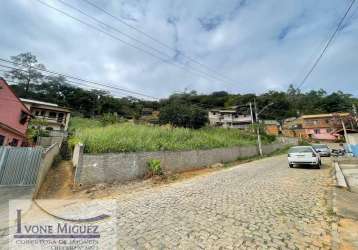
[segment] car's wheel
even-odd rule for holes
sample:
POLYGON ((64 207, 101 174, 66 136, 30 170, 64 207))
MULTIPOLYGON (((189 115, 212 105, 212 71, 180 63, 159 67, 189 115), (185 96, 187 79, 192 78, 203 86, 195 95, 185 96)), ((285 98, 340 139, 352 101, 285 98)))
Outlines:
POLYGON ((290 164, 289 162, 289 168, 293 168, 293 164, 290 164))
POLYGON ((319 163, 315 165, 316 170, 317 169, 320 169, 320 163, 319 163))
POLYGON ((322 164, 321 159, 319 162, 319 166, 323 165, 322 164))

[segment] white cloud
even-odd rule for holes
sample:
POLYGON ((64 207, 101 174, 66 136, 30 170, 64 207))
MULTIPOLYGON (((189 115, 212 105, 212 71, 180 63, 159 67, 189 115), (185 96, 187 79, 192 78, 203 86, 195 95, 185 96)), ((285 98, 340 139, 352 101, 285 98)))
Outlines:
MULTIPOLYGON (((0 53, 2 58, 28 51, 32 52, 51 69, 98 81, 108 82, 151 95, 163 97, 186 88, 207 92, 222 90, 231 91, 236 93, 255 92, 259 93, 266 89, 284 90, 291 82, 298 83, 314 58, 322 47, 322 41, 327 39, 348 5, 348 1, 334 0, 328 2, 323 0, 317 1, 243 1, 229 0, 221 2, 204 0, 193 1, 167 0, 156 1, 142 0, 131 1, 127 0, 97 3, 133 25, 169 45, 184 52, 233 80, 222 82, 209 80, 167 64, 144 53, 78 23, 39 4, 35 1, 16 0, 3 2, 0 11, 0 23, 2 23, 2 41, 0 45, 0 53), (203 18, 210 29, 204 29, 200 22, 203 18)), ((358 59, 354 52, 358 50, 358 10, 354 16, 350 15, 348 25, 339 35, 303 89, 324 88, 329 91, 342 90, 358 95, 356 66, 358 59)), ((81 1, 66 1, 110 24, 171 56, 175 53, 132 30, 81 1)), ((54 0, 47 2, 67 11, 70 10, 54 0)), ((119 34, 113 34, 140 47, 144 47, 119 34)), ((197 70, 206 70, 197 65, 191 64, 197 70)), ((72 11, 73 15, 86 19, 72 11)), ((179 62, 185 61, 182 56, 179 62)))

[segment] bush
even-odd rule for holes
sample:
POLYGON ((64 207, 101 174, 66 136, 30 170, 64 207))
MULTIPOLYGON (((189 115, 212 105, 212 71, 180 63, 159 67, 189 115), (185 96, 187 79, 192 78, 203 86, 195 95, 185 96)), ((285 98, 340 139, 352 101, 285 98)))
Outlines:
POLYGON ((270 143, 275 141, 276 140, 276 136, 274 135, 270 135, 265 133, 264 135, 263 133, 263 136, 264 140, 270 143))
POLYGON ((32 143, 36 144, 37 141, 39 137, 48 137, 49 135, 49 131, 43 130, 39 128, 28 128, 26 134, 27 138, 30 143, 32 143))
POLYGON ((161 164, 160 160, 154 159, 152 159, 148 161, 147 164, 148 169, 151 176, 158 175, 162 175, 163 173, 161 166, 161 164))
POLYGON ((114 124, 120 122, 120 120, 117 114, 111 113, 106 113, 102 115, 101 120, 102 126, 105 126, 114 124))

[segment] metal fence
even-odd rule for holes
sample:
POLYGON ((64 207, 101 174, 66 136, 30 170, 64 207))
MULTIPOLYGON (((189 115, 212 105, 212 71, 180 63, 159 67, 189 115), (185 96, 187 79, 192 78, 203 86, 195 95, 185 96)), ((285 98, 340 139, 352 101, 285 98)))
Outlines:
POLYGON ((2 146, 0 149, 0 185, 35 185, 36 183, 38 172, 42 159, 43 147, 37 147, 33 148, 29 147, 14 147, 2 146))

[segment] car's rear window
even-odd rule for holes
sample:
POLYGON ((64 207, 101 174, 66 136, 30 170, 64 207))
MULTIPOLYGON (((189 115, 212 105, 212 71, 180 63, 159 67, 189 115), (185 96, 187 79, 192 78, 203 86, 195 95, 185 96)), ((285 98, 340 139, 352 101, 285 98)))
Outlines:
POLYGON ((311 153, 312 151, 313 150, 309 147, 301 147, 297 148, 291 148, 289 149, 289 153, 311 153))

